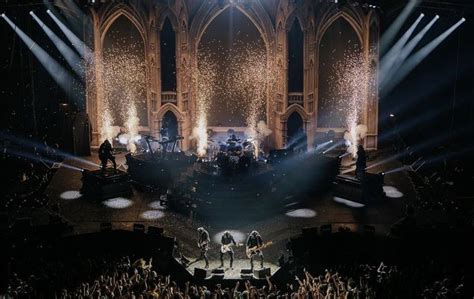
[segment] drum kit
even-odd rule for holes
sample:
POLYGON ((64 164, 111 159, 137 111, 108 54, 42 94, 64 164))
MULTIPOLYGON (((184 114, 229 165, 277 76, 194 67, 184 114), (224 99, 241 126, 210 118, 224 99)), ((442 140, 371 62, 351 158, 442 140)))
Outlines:
POLYGON ((214 154, 216 165, 222 168, 235 169, 243 167, 243 163, 248 166, 253 157, 254 151, 253 143, 249 140, 243 140, 237 137, 235 134, 231 133, 225 142, 222 141, 217 143, 217 145, 212 148, 216 148, 215 155, 214 154))

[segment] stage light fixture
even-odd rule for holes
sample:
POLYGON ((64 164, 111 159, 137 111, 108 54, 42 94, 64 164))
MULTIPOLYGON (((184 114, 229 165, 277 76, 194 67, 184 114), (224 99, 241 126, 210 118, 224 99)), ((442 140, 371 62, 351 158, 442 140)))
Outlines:
POLYGON ((33 16, 33 11, 30 11, 29 14, 33 16))
POLYGON ((392 118, 396 116, 395 115, 391 113, 388 115, 392 118))
POLYGON ((6 16, 3 12, 1 15, 2 18, 5 18, 6 16))

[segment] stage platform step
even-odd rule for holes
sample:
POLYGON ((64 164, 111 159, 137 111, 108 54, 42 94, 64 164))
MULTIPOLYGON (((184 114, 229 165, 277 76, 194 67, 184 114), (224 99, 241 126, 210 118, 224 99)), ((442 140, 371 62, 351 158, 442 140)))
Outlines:
POLYGON ((130 196, 132 193, 129 174, 123 171, 119 170, 108 169, 104 171, 100 170, 92 171, 84 170, 82 174, 82 185, 81 192, 85 197, 100 200, 123 196, 124 197, 130 196))

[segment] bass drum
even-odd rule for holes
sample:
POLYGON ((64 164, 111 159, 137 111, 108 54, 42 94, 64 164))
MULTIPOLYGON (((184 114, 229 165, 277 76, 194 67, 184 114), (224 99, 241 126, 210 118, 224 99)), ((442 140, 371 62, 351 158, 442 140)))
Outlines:
POLYGON ((229 163, 229 156, 222 152, 219 152, 217 155, 216 160, 217 166, 222 167, 220 168, 227 166, 229 163))

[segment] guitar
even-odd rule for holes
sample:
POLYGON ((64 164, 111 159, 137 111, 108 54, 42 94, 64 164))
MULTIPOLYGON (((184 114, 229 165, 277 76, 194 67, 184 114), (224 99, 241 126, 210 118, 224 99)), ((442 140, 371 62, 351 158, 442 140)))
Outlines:
POLYGON ((272 245, 274 243, 271 241, 265 243, 260 246, 248 247, 246 250, 247 257, 250 258, 254 255, 259 251, 263 249, 272 245))
POLYGON ((198 248, 202 250, 200 251, 207 251, 209 248, 209 242, 205 241, 205 242, 198 243, 198 248))
MULTIPOLYGON (((221 245, 221 253, 226 253, 232 250, 232 248, 234 244, 233 243, 229 243, 231 244, 221 245)), ((239 247, 243 245, 244 244, 240 243, 238 243, 234 246, 239 247)))

